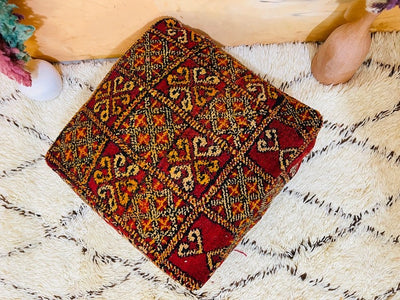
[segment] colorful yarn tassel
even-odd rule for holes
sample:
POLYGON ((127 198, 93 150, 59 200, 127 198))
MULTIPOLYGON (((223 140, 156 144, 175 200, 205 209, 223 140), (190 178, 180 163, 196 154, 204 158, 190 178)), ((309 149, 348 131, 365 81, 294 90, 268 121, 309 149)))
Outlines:
POLYGON ((24 69, 24 64, 30 59, 30 55, 26 52, 24 43, 33 33, 35 29, 33 26, 25 25, 21 24, 20 21, 24 17, 21 15, 13 13, 13 9, 18 7, 13 4, 8 4, 6 0, 0 0, 0 71, 10 78, 17 81, 17 82, 26 86, 31 86, 31 74, 24 69))

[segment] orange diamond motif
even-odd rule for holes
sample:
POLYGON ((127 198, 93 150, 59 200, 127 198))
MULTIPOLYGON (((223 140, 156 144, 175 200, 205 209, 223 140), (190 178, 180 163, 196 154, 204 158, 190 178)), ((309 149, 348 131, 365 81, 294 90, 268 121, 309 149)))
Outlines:
POLYGON ((244 212, 243 203, 241 202, 234 202, 236 203, 232 203, 231 208, 233 216, 234 215, 240 214, 244 212))
POLYGON ((248 194, 253 194, 258 192, 257 182, 249 182, 245 184, 247 185, 246 186, 248 194))
POLYGON ((229 128, 230 127, 230 123, 228 119, 223 118, 219 118, 221 119, 218 119, 218 129, 221 130, 225 130, 229 128))
POLYGON ((240 194, 240 189, 238 184, 234 185, 229 185, 228 187, 229 195, 232 197, 238 197, 240 194))
POLYGON ((159 229, 163 231, 170 230, 171 226, 171 224, 170 220, 168 216, 164 217, 162 217, 158 219, 158 225, 159 229))
POLYGON ((148 232, 153 230, 152 221, 149 219, 145 219, 141 221, 142 230, 145 232, 148 232))
POLYGON ((76 132, 76 137, 77 139, 81 139, 86 137, 87 128, 78 128, 76 132))
POLYGON ((257 213, 259 211, 261 203, 261 200, 259 199, 255 199, 257 200, 254 200, 249 203, 249 207, 250 209, 253 213, 257 213))
POLYGON ((235 117, 235 120, 239 127, 247 127, 249 124, 246 118, 242 116, 239 116, 235 117))
POLYGON ((73 152, 69 149, 65 151, 65 160, 68 161, 73 161, 74 157, 73 156, 73 152))
POLYGON ((217 112, 221 113, 226 112, 227 108, 226 110, 226 103, 222 102, 219 102, 215 104, 215 108, 217 112))
POLYGON ((64 138, 64 142, 67 143, 71 142, 72 138, 72 132, 70 131, 68 132, 66 132, 64 138))
POLYGON ((136 127, 146 127, 147 125, 147 120, 146 115, 142 114, 139 114, 135 116, 134 125, 136 127))
POLYGON ((157 55, 159 56, 153 56, 152 58, 152 62, 155 64, 162 64, 163 62, 163 56, 161 55, 157 55))
POLYGON ((139 133, 137 140, 137 143, 140 145, 148 145, 150 141, 150 135, 145 133, 139 133))
POLYGON ((153 43, 155 44, 151 44, 151 51, 160 51, 162 49, 162 45, 164 44, 161 43, 153 43))
POLYGON ((164 126, 166 121, 165 116, 166 115, 160 114, 156 115, 154 115, 153 118, 153 122, 155 126, 164 126))
POLYGON ((309 113, 310 112, 306 111, 302 114, 301 115, 301 119, 304 121, 311 118, 309 113))
POLYGON ((162 211, 166 209, 167 207, 167 197, 163 196, 165 197, 160 197, 156 198, 156 204, 157 210, 162 211))
POLYGON ((150 207, 150 206, 149 202, 145 199, 139 199, 138 202, 138 206, 141 212, 145 214, 149 211, 150 207))
POLYGON ((87 156, 88 154, 88 146, 86 145, 81 145, 83 146, 79 146, 78 149, 78 158, 82 159, 83 158, 87 156))
POLYGON ((232 107, 234 112, 237 112, 244 111, 245 107, 244 109, 244 105, 243 102, 233 102, 232 107))
POLYGON ((168 132, 160 132, 162 133, 157 133, 156 136, 156 143, 159 144, 167 144, 169 141, 168 136, 168 132))

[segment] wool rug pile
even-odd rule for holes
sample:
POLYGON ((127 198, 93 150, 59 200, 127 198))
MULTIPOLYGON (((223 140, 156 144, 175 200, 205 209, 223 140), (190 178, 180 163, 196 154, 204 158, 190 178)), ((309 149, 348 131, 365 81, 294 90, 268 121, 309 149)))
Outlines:
POLYGON ((313 151, 306 157, 298 172, 274 200, 264 216, 239 244, 201 289, 191 292, 174 281, 144 256, 85 204, 45 163, 44 155, 65 125, 87 100, 116 60, 86 61, 56 64, 63 78, 63 91, 57 99, 44 103, 34 102, 22 95, 15 83, 0 75, 0 299, 400 299, 400 33, 378 33, 373 36, 372 48, 365 62, 350 82, 336 86, 322 86, 311 76, 310 62, 318 46, 313 43, 291 43, 276 45, 239 46, 225 49, 250 69, 287 93, 321 112, 325 120, 313 151))

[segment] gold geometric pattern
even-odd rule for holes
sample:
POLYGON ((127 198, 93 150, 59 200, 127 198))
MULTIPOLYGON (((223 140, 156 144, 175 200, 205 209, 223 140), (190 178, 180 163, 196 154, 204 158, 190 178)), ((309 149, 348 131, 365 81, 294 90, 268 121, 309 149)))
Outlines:
POLYGON ((240 148, 243 144, 255 130, 258 124, 256 118, 257 114, 251 109, 249 101, 246 97, 238 97, 228 90, 226 90, 225 95, 221 95, 212 99, 212 100, 209 104, 210 108, 201 113, 196 116, 196 120, 204 124, 210 124, 210 128, 217 134, 232 142, 235 148, 240 148))
POLYGON ((75 176, 78 182, 86 182, 87 178, 90 174, 91 169, 90 167, 101 153, 106 143, 106 137, 102 134, 100 130, 87 116, 82 113, 78 113, 71 121, 71 126, 62 132, 59 138, 53 145, 54 156, 59 160, 63 162, 70 173, 75 176))
POLYGON ((231 173, 213 198, 212 197, 206 206, 235 226, 232 227, 234 231, 239 231, 246 225, 249 220, 249 216, 255 216, 259 214, 262 207, 266 206, 265 201, 270 198, 269 195, 272 185, 257 175, 247 167, 245 165, 239 164, 231 173))
POLYGON ((189 256, 201 254, 203 253, 203 249, 201 231, 197 228, 192 230, 188 233, 187 240, 195 244, 195 247, 190 247, 192 246, 187 243, 181 243, 178 249, 178 254, 180 257, 184 257, 189 256))
POLYGON ((204 284, 246 232, 263 215, 271 200, 296 171, 304 155, 309 151, 321 125, 321 117, 316 111, 300 103, 262 80, 207 39, 184 27, 174 19, 164 19, 152 26, 118 61, 103 80, 88 101, 66 127, 47 154, 46 160, 88 203, 95 210, 167 273, 193 290, 204 284))
MULTIPOLYGON (((143 98, 144 106, 137 106, 129 115, 123 123, 117 133, 128 144, 132 147, 132 150, 138 153, 141 157, 145 157, 147 161, 154 165, 156 165, 160 159, 160 154, 171 147, 175 135, 178 134, 181 127, 176 124, 178 117, 174 117, 173 111, 164 106, 161 106, 159 102, 150 96, 147 96, 143 98)), ((186 127, 184 124, 182 128, 186 127)))

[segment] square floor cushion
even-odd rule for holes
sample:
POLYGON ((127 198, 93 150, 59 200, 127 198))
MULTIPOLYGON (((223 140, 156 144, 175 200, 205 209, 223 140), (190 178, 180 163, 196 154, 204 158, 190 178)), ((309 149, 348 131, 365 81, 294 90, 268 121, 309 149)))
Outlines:
POLYGON ((198 289, 204 284, 251 227, 263 216, 271 201, 296 172, 303 158, 312 148, 322 123, 319 113, 279 90, 250 71, 207 38, 185 27, 176 20, 169 18, 157 22, 115 63, 88 101, 65 127, 47 153, 46 161, 83 199, 91 207, 166 273, 190 289, 198 289))

